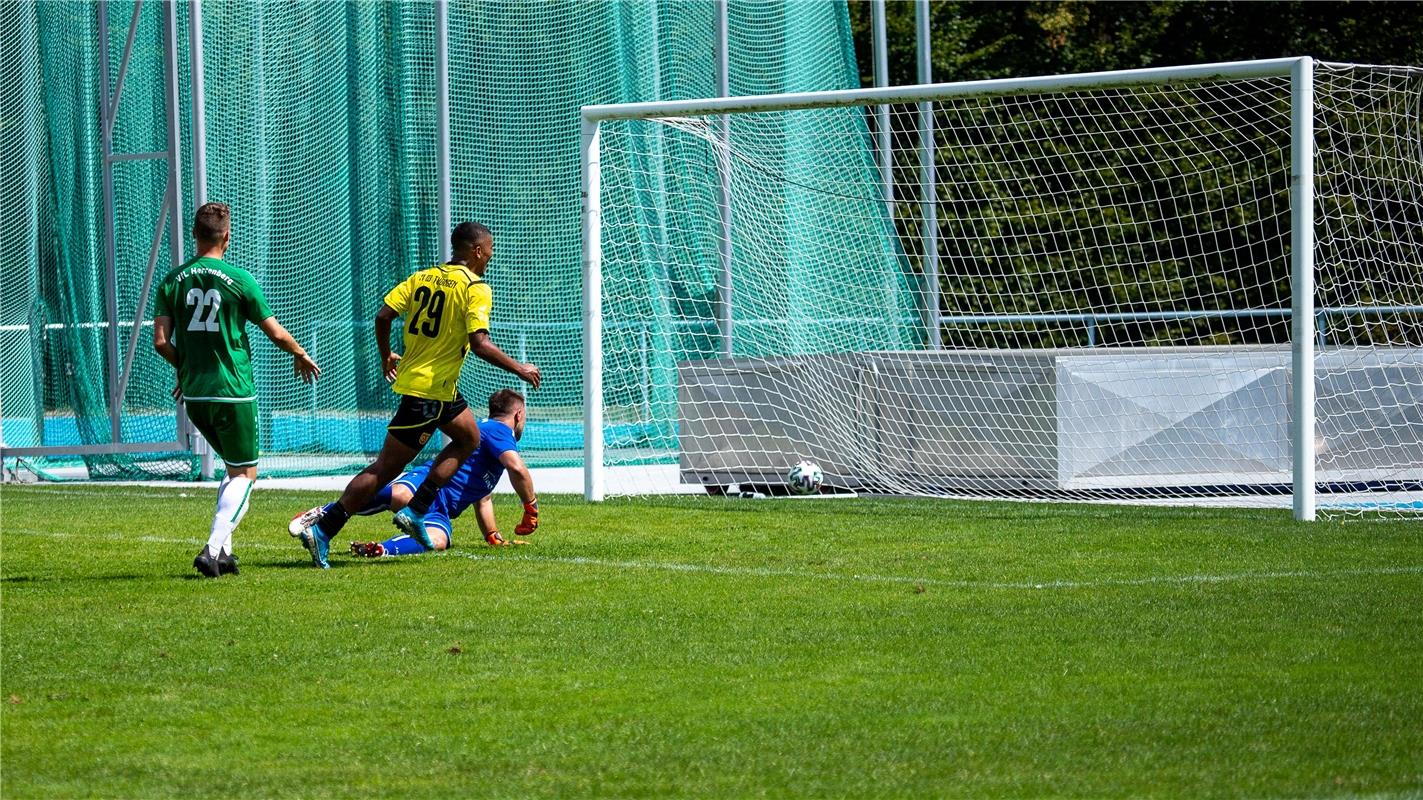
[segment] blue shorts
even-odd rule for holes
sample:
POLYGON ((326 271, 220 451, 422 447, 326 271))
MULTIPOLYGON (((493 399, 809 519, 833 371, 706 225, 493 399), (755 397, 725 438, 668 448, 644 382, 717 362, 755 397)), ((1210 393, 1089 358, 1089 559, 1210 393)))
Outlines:
MULTIPOLYGON (((434 526, 444 531, 448 541, 448 546, 453 547, 452 525, 448 510, 445 504, 445 491, 439 491, 425 516, 425 525, 434 526)), ((402 485, 409 489, 413 494, 429 472, 430 467, 427 463, 404 473, 391 482, 391 486, 402 485)))

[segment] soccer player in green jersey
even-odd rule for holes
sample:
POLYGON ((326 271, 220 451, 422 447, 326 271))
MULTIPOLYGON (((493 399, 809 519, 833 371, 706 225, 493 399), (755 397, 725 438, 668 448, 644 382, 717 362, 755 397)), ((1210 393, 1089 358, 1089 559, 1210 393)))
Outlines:
POLYGON ((208 542, 193 561, 197 571, 208 578, 239 571, 232 551, 232 532, 247 511, 250 492, 257 475, 258 439, 256 401, 250 346, 244 324, 253 323, 279 348, 293 356, 294 373, 308 383, 320 376, 320 368, 277 320, 252 274, 223 260, 231 239, 229 207, 220 203, 207 203, 196 211, 193 232, 197 250, 193 259, 167 273, 157 289, 154 325, 154 349, 177 370, 178 387, 190 419, 225 464, 227 474, 218 489, 217 505, 208 542))

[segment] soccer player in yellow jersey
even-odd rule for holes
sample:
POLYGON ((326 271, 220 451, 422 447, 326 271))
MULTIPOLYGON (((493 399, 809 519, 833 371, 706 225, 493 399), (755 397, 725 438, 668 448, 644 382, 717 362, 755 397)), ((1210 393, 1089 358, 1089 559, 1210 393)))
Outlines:
POLYGON ((291 531, 309 552, 315 567, 328 568, 329 544, 354 512, 362 509, 377 492, 399 475, 438 429, 450 437, 407 506, 394 516, 397 527, 429 549, 434 549, 423 519, 438 492, 479 446, 480 430, 457 386, 465 355, 469 351, 537 388, 541 378, 538 366, 516 362, 489 339, 491 292, 483 277, 493 253, 493 235, 485 225, 466 221, 455 227, 451 235, 451 261, 416 273, 387 293, 374 321, 384 373, 400 400, 377 460, 351 480, 339 500, 307 524, 293 525, 291 531), (400 317, 405 354, 393 353, 390 342, 392 323, 400 317))

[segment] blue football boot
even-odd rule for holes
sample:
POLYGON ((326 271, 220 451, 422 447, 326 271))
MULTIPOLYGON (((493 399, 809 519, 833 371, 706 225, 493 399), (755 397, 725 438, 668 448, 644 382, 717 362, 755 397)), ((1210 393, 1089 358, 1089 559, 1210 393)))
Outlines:
POLYGON ((425 525, 424 515, 415 512, 408 506, 395 513, 393 520, 395 526, 404 533, 417 541, 428 550, 435 550, 434 546, 425 525))

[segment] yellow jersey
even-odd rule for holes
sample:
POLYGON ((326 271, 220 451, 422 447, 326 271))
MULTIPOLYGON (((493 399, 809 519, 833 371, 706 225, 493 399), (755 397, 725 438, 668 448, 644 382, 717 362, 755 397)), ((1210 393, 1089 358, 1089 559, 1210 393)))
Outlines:
POLYGON ((442 264, 415 273, 387 293, 382 302, 402 317, 404 349, 392 389, 398 394, 433 400, 449 401, 455 399, 462 365, 467 352, 469 335, 480 330, 488 330, 492 299, 489 285, 462 265, 442 264))

